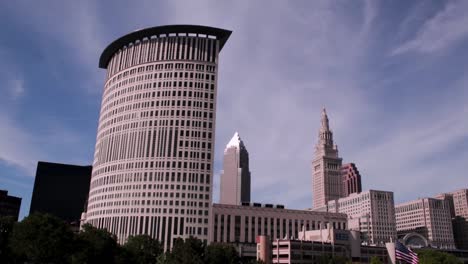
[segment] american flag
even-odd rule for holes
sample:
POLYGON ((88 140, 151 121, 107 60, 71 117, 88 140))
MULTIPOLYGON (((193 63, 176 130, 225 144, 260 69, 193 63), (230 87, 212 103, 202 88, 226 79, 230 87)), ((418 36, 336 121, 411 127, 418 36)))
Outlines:
POLYGON ((419 262, 418 255, 409 248, 406 247, 397 240, 395 243, 395 255, 397 260, 401 260, 407 263, 414 264, 418 264, 419 262))

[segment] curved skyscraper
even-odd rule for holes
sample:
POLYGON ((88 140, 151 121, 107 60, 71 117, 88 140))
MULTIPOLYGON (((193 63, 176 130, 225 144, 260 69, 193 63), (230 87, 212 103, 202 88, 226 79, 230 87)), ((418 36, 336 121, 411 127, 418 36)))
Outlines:
POLYGON ((187 25, 175 25, 149 28, 136 31, 119 38, 106 47, 100 58, 99 67, 107 70, 101 107, 87 211, 84 215, 84 221, 100 228, 105 228, 117 236, 121 244, 131 235, 148 234, 163 242, 166 250, 171 248, 174 238, 195 236, 203 240, 208 238, 208 217, 212 196, 212 178, 217 88, 218 54, 230 36, 230 31, 211 27, 187 25))

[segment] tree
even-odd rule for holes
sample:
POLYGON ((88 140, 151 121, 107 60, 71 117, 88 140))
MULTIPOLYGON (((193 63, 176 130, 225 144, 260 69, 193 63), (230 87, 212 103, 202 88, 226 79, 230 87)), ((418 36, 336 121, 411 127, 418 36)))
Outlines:
POLYGON ((73 238, 73 233, 66 223, 56 217, 46 214, 32 214, 14 226, 10 238, 9 247, 14 255, 21 261, 36 263, 65 263, 69 262, 70 252, 72 248, 73 238))
POLYGON ((156 264, 159 256, 163 253, 163 249, 161 243, 147 235, 140 235, 136 236, 131 236, 122 248, 130 254, 131 262, 141 264, 156 264))
POLYGON ((76 249, 72 257, 72 263, 86 263, 90 264, 95 263, 115 263, 115 258, 118 254, 119 248, 116 241, 116 237, 104 229, 99 229, 88 224, 85 224, 82 231, 77 235, 75 241, 75 245, 76 249))
POLYGON ((0 263, 8 263, 11 257, 11 253, 8 247, 9 241, 13 227, 14 227, 15 221, 14 217, 10 216, 3 216, 5 217, 0 217, 0 263))
POLYGON ((383 264, 383 263, 378 257, 374 256, 371 258, 370 264, 383 264))
POLYGON ((222 264, 226 263, 226 264, 230 263, 234 264, 239 262, 239 258, 237 250, 231 245, 227 244, 214 243, 206 247, 205 254, 205 263, 212 264, 222 264))
POLYGON ((200 264, 204 263, 204 257, 205 247, 204 243, 200 240, 194 237, 190 237, 184 240, 180 238, 176 238, 171 252, 166 254, 165 258, 164 263, 173 264, 200 264))
POLYGON ((333 256, 328 254, 324 254, 326 255, 322 255, 318 260, 318 263, 323 264, 345 264, 349 261, 348 260, 346 257, 340 256, 333 256))
POLYGON ((437 250, 429 249, 424 249, 422 250, 418 250, 417 252, 419 259, 419 263, 422 264, 462 264, 462 262, 456 257, 454 255, 443 252, 437 250))

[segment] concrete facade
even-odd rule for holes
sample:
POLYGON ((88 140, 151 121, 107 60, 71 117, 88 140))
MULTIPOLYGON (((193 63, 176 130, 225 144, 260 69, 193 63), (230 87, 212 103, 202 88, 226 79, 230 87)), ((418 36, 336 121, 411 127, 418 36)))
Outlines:
POLYGON ((437 195, 436 198, 445 200, 449 203, 450 207, 451 214, 452 220, 453 232, 456 248, 459 249, 468 250, 468 189, 461 189, 449 193, 445 193, 437 195))
POLYGON ((376 257, 380 259, 382 263, 392 263, 387 248, 383 246, 382 247, 361 245, 359 232, 355 231, 328 229, 322 230, 302 231, 299 239, 260 240, 257 244, 257 259, 264 261, 265 263, 284 264, 298 264, 321 263, 328 263, 326 256, 340 256, 354 263, 370 263, 372 257, 376 257), (259 250, 271 247, 271 257, 267 258, 262 258, 266 255, 259 250))
POLYGON ((450 214, 450 207, 448 201, 432 198, 423 198, 412 201, 403 203, 395 206, 396 224, 398 234, 402 236, 414 232, 424 236, 432 247, 453 249, 455 246, 452 228, 452 220, 450 214))
POLYGON ((347 197, 331 201, 329 201, 327 206, 319 209, 320 210, 327 210, 330 212, 337 212, 346 214, 348 218, 348 229, 353 230, 360 231, 363 236, 362 238, 363 242, 372 245, 384 245, 384 243, 396 239, 396 224, 393 192, 373 190, 369 190, 361 193, 354 193, 347 197))
POLYGON ((255 243, 258 235, 266 235, 273 239, 278 239, 294 237, 298 237, 298 233, 304 228, 307 230, 316 230, 324 227, 328 222, 336 229, 346 229, 346 215, 338 213, 319 212, 306 210, 297 210, 285 209, 281 206, 275 206, 267 204, 232 205, 218 204, 213 204, 210 221, 210 242, 239 243, 255 243))
POLYGON ((334 145, 333 138, 333 134, 329 127, 329 120, 325 109, 323 109, 321 119, 321 127, 319 131, 318 143, 316 144, 314 158, 312 162, 312 179, 313 201, 313 208, 319 208, 326 205, 328 201, 342 197, 343 183, 341 173, 342 160, 338 155, 338 149, 336 145, 334 145))
POLYGON ((13 196, 8 195, 8 191, 4 190, 0 190, 0 216, 9 216, 13 217, 16 221, 18 221, 21 204, 21 198, 13 196))
POLYGON ((227 204, 240 205, 243 203, 250 203, 251 187, 251 177, 249 169, 249 155, 245 146, 238 133, 236 132, 224 150, 223 169, 220 179, 220 204, 227 204))
POLYGON ((342 196, 345 197, 349 196, 352 193, 358 193, 362 192, 362 189, 361 176, 355 164, 353 163, 347 163, 349 164, 344 164, 341 169, 342 175, 343 187, 342 196))
POLYGON ((101 106, 87 211, 83 216, 83 221, 99 228, 105 228, 117 236, 119 243, 124 243, 130 235, 147 234, 162 242, 165 250, 171 249, 175 238, 194 236, 204 241, 208 240, 209 207, 212 201, 212 192, 217 88, 219 53, 230 35, 230 31, 211 27, 187 25, 171 25, 144 29, 133 32, 114 41, 102 53, 99 66, 107 70, 101 106))

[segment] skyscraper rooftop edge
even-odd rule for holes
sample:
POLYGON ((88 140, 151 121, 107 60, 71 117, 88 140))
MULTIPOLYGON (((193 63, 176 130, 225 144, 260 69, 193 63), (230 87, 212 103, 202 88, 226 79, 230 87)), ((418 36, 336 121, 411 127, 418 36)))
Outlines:
POLYGON ((123 36, 114 41, 105 48, 100 57, 99 62, 99 67, 105 69, 107 66, 113 54, 121 48, 137 40, 141 40, 145 38, 150 38, 153 36, 158 36, 166 34, 178 34, 182 33, 189 34, 203 34, 207 36, 215 36, 220 42, 220 51, 228 39, 232 32, 233 31, 213 27, 197 25, 167 25, 163 26, 152 27, 138 30, 123 36))

